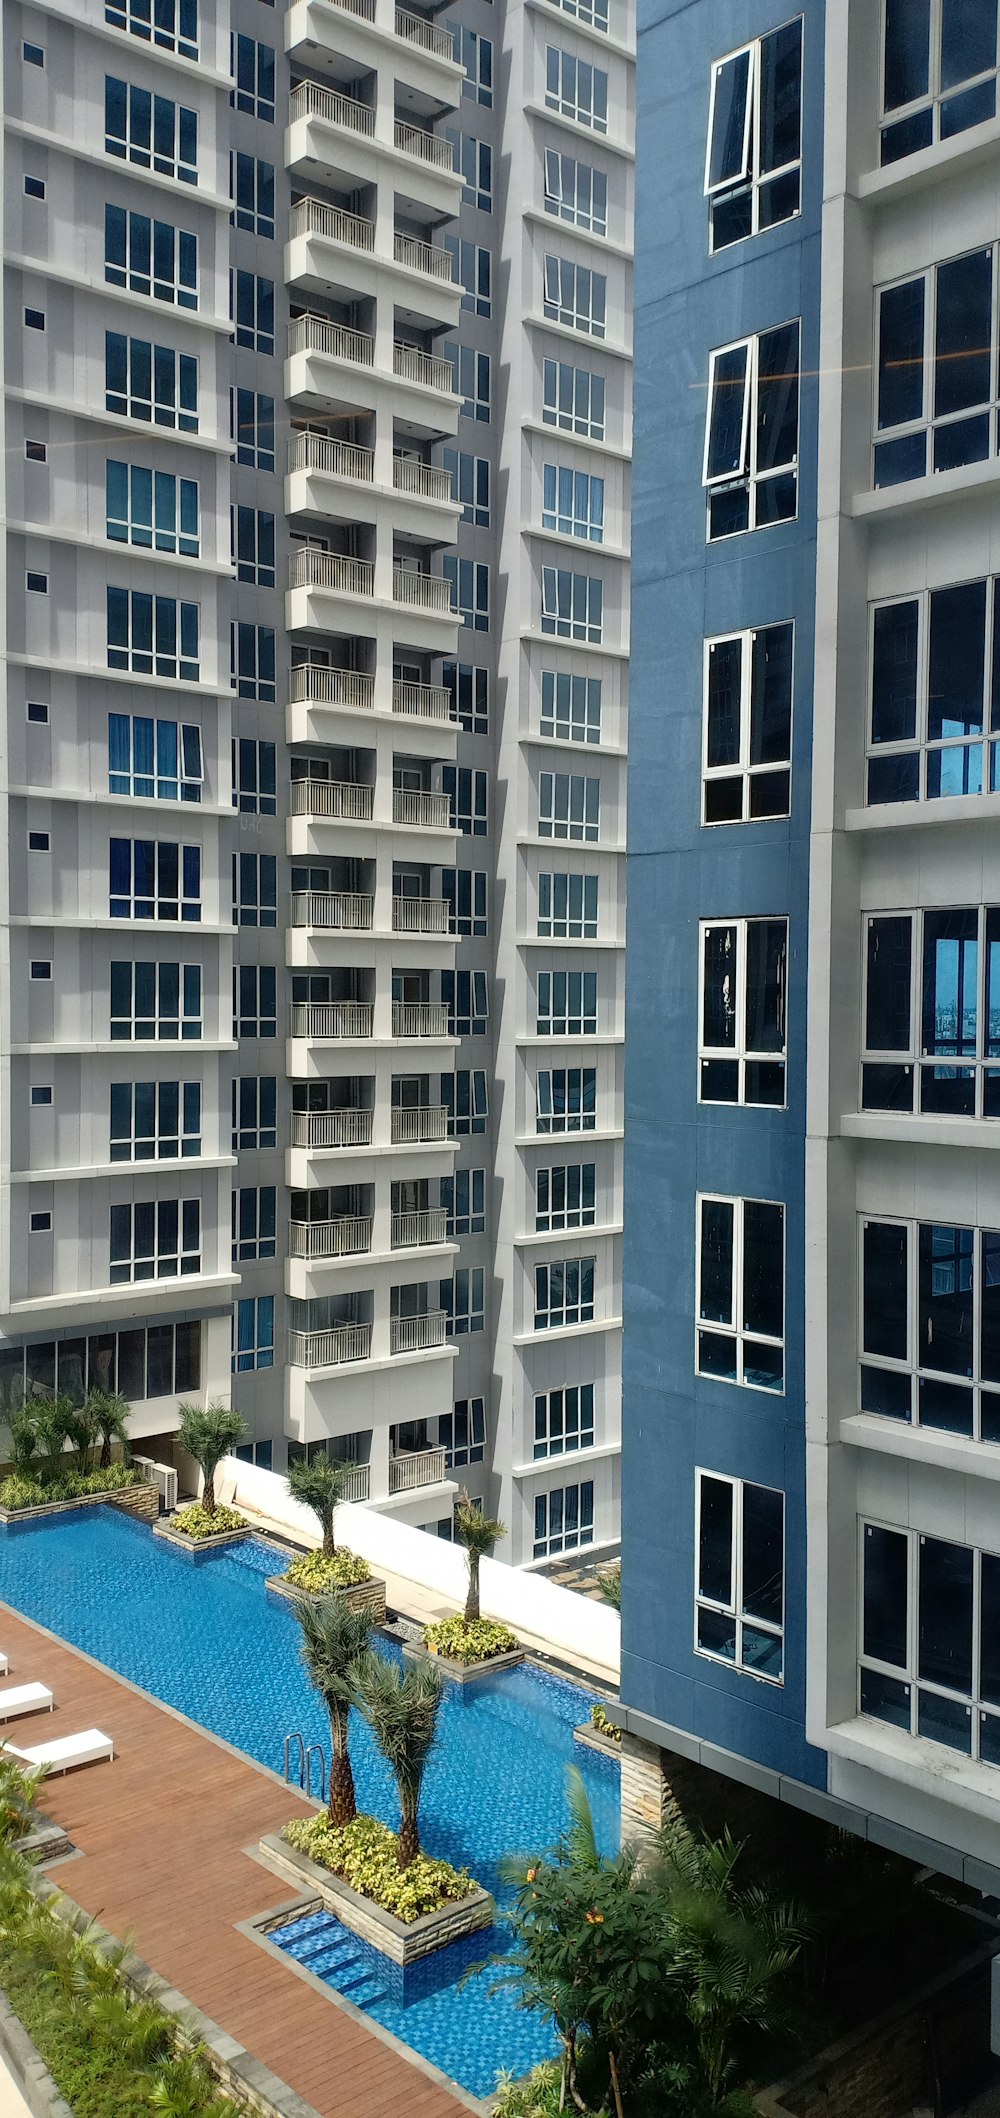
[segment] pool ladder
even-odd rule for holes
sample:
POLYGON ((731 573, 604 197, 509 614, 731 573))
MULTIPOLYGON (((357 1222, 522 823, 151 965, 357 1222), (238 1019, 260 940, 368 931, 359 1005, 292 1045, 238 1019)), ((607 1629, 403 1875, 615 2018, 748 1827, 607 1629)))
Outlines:
POLYGON ((298 1745, 298 1785, 310 1799, 313 1795, 312 1782, 313 1759, 318 1759, 320 1790, 319 1798, 325 1801, 327 1794, 327 1781, 325 1753, 322 1744, 315 1742, 306 1745, 302 1733, 296 1730, 284 1738, 284 1778, 290 1784, 292 1777, 292 1761, 294 1746, 298 1745))

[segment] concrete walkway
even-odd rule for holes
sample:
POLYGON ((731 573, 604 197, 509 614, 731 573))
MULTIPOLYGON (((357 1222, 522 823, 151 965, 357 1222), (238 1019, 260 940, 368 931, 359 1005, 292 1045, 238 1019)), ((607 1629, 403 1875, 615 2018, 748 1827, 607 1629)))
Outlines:
POLYGON ((28 2107, 16 2083, 1 2058, 0 2061, 0 2118, 32 2118, 28 2107))

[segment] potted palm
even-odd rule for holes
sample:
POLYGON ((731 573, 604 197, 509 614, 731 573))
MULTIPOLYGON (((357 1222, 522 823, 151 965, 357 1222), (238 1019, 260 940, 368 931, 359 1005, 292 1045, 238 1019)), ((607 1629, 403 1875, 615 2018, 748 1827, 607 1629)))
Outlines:
POLYGON ((268 1585, 280 1593, 324 1595, 338 1591, 354 1610, 366 1609, 377 1623, 386 1617, 385 1581, 373 1578, 368 1560, 335 1543, 335 1517, 337 1505, 345 1498, 355 1468, 353 1464, 335 1465, 323 1456, 310 1461, 304 1457, 289 1465, 288 1486, 292 1497, 315 1513, 322 1535, 321 1548, 294 1559, 283 1577, 270 1577, 268 1585))
POLYGON ((420 1792, 426 1765, 435 1742, 442 1691, 440 1675, 425 1658, 404 1672, 400 1665, 370 1651, 359 1664, 356 1673, 357 1703, 395 1777, 400 1805, 401 1821, 397 1850, 398 1867, 403 1871, 421 1854, 418 1817, 420 1792))
POLYGON ((355 1787, 349 1749, 349 1717, 351 1705, 356 1703, 355 1667, 368 1652, 373 1619, 368 1611, 351 1609, 340 1595, 330 1594, 325 1596, 299 1595, 293 1605, 302 1633, 301 1653, 311 1682, 322 1699, 330 1719, 331 1755, 328 1794, 328 1815, 334 1828, 351 1822, 357 1815, 355 1787))
POLYGON ((524 1658, 515 1635, 504 1624, 482 1619, 480 1604, 480 1566, 482 1558, 491 1556, 496 1544, 507 1534, 503 1522, 486 1516, 464 1489, 459 1495, 454 1512, 455 1537, 465 1550, 467 1569, 467 1592, 464 1612, 424 1628, 424 1648, 439 1658, 446 1672, 462 1682, 502 1667, 512 1667, 524 1658))
POLYGON ((215 1475, 222 1460, 241 1442, 247 1431, 240 1413, 214 1399, 204 1407, 189 1403, 180 1404, 181 1421, 178 1438, 181 1446, 201 1467, 203 1486, 201 1500, 180 1509, 172 1518, 156 1526, 158 1534, 189 1550, 196 1546, 203 1550, 234 1541, 247 1533, 247 1521, 236 1509, 219 1505, 215 1491, 215 1475))

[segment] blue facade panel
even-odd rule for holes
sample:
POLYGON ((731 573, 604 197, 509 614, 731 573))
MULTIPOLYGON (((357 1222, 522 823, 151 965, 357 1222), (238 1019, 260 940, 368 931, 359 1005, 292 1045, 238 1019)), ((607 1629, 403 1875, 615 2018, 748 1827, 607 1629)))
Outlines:
POLYGON ((630 1706, 782 1773, 823 1785, 826 1759, 805 1742, 804 1194, 807 916, 816 527, 816 441, 822 163, 822 0, 803 0, 803 212, 797 219, 710 257, 704 179, 712 62, 796 13, 780 0, 640 0, 635 333, 635 438, 630 705, 624 1300, 623 1494, 624 1610, 622 1700, 630 1706), (797 520, 708 545, 702 480, 710 351, 801 317, 800 465, 797 520), (791 819, 703 828, 700 822, 704 640, 714 634, 795 619, 791 819), (694 1653, 695 1467, 783 1489, 786 1499, 784 1683, 777 1687, 694 1653), (699 1190, 784 1202, 786 1240, 786 1382, 783 1396, 695 1376, 695 1211, 699 1190), (787 914, 789 924, 787 1109, 771 1111, 698 1105, 699 919, 787 914))

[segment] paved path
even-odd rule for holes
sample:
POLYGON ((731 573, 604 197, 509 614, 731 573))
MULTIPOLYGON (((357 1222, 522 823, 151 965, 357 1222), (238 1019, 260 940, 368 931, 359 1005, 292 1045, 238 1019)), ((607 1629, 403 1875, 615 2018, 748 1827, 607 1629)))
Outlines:
POLYGON ((0 2118, 32 2118, 29 2109, 14 2079, 0 2058, 0 2118))

